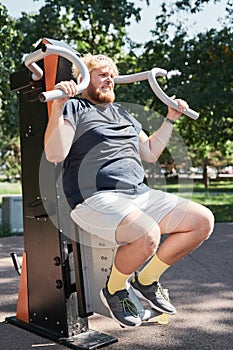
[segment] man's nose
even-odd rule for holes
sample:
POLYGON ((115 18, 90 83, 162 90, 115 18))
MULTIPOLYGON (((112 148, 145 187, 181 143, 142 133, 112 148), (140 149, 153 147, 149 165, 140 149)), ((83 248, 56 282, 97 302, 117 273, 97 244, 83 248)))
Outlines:
POLYGON ((108 77, 107 75, 107 83, 109 84, 113 84, 114 86, 114 78, 113 77, 109 75, 108 77))

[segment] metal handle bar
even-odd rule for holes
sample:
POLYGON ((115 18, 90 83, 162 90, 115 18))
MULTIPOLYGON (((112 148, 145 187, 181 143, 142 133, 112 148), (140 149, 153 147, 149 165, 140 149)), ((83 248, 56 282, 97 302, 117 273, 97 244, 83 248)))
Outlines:
MULTIPOLYGON (((48 56, 53 54, 61 56, 67 59, 76 66, 77 66, 80 71, 82 78, 81 84, 78 84, 78 89, 80 93, 88 87, 90 80, 90 76, 87 67, 76 54, 65 48, 59 46, 47 44, 42 44, 42 48, 26 56, 24 62, 26 66, 32 73, 32 79, 37 80, 41 79, 43 75, 43 70, 34 62, 36 62, 48 56)), ((51 100, 68 96, 61 90, 56 89, 40 93, 39 99, 41 102, 45 102, 51 100)))
POLYGON ((147 80, 148 78, 149 71, 145 71, 145 72, 136 73, 128 75, 123 75, 117 76, 114 78, 114 82, 117 84, 123 84, 135 82, 140 81, 147 80))
MULTIPOLYGON (((161 76, 166 77, 167 75, 167 71, 163 69, 159 68, 155 67, 157 68, 154 68, 149 71, 137 73, 129 75, 125 75, 119 76, 114 79, 115 83, 123 84, 146 80, 148 79, 148 81, 153 91, 158 98, 164 103, 168 106, 169 106, 179 111, 180 111, 178 103, 170 98, 160 87, 156 79, 156 77, 161 76)), ((198 119, 199 115, 197 112, 189 108, 185 111, 181 113, 195 120, 198 119)))

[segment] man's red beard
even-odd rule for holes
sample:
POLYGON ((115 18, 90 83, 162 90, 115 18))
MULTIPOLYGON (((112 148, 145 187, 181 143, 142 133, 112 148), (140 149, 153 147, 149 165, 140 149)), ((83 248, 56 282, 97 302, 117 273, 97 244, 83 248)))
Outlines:
POLYGON ((102 92, 98 89, 94 88, 94 86, 90 83, 87 90, 89 98, 94 101, 97 103, 95 104, 102 103, 112 103, 115 99, 115 94, 113 90, 106 92, 102 92))

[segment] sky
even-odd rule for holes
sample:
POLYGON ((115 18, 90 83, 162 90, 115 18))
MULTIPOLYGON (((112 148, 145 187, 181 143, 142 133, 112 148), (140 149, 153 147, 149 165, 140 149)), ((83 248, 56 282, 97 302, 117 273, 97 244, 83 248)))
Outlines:
MULTIPOLYGON (((204 31, 211 28, 220 28, 220 24, 218 22, 218 18, 224 18, 226 12, 224 11, 227 0, 222 0, 217 4, 208 4, 204 6, 204 10, 199 13, 200 14, 188 16, 184 14, 182 20, 189 20, 188 25, 189 31, 189 35, 194 35, 199 32, 204 31)), ((142 4, 139 0, 135 0, 135 5, 141 7, 143 6, 142 15, 142 19, 139 24, 135 22, 133 22, 128 30, 131 39, 137 42, 142 43, 150 39, 150 30, 154 29, 154 19, 158 12, 160 5, 163 1, 161 0, 156 1, 152 0, 150 6, 148 7, 142 4)), ((32 1, 34 0, 0 0, 0 2, 6 6, 10 15, 14 17, 19 17, 22 11, 27 12, 37 12, 44 4, 44 0, 32 1)))

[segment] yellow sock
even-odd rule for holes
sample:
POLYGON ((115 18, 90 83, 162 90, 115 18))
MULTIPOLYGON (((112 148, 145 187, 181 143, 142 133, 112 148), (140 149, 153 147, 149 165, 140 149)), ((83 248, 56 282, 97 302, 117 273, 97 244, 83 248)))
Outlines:
POLYGON ((127 275, 123 274, 119 271, 117 269, 114 264, 113 264, 111 273, 108 281, 107 288, 110 294, 114 294, 116 291, 125 289, 126 287, 126 282, 130 276, 131 275, 127 275))
POLYGON ((149 285, 156 281, 158 281, 160 277, 170 266, 171 265, 168 265, 159 259, 157 255, 155 255, 143 269, 139 274, 138 277, 139 282, 143 285, 149 285))

